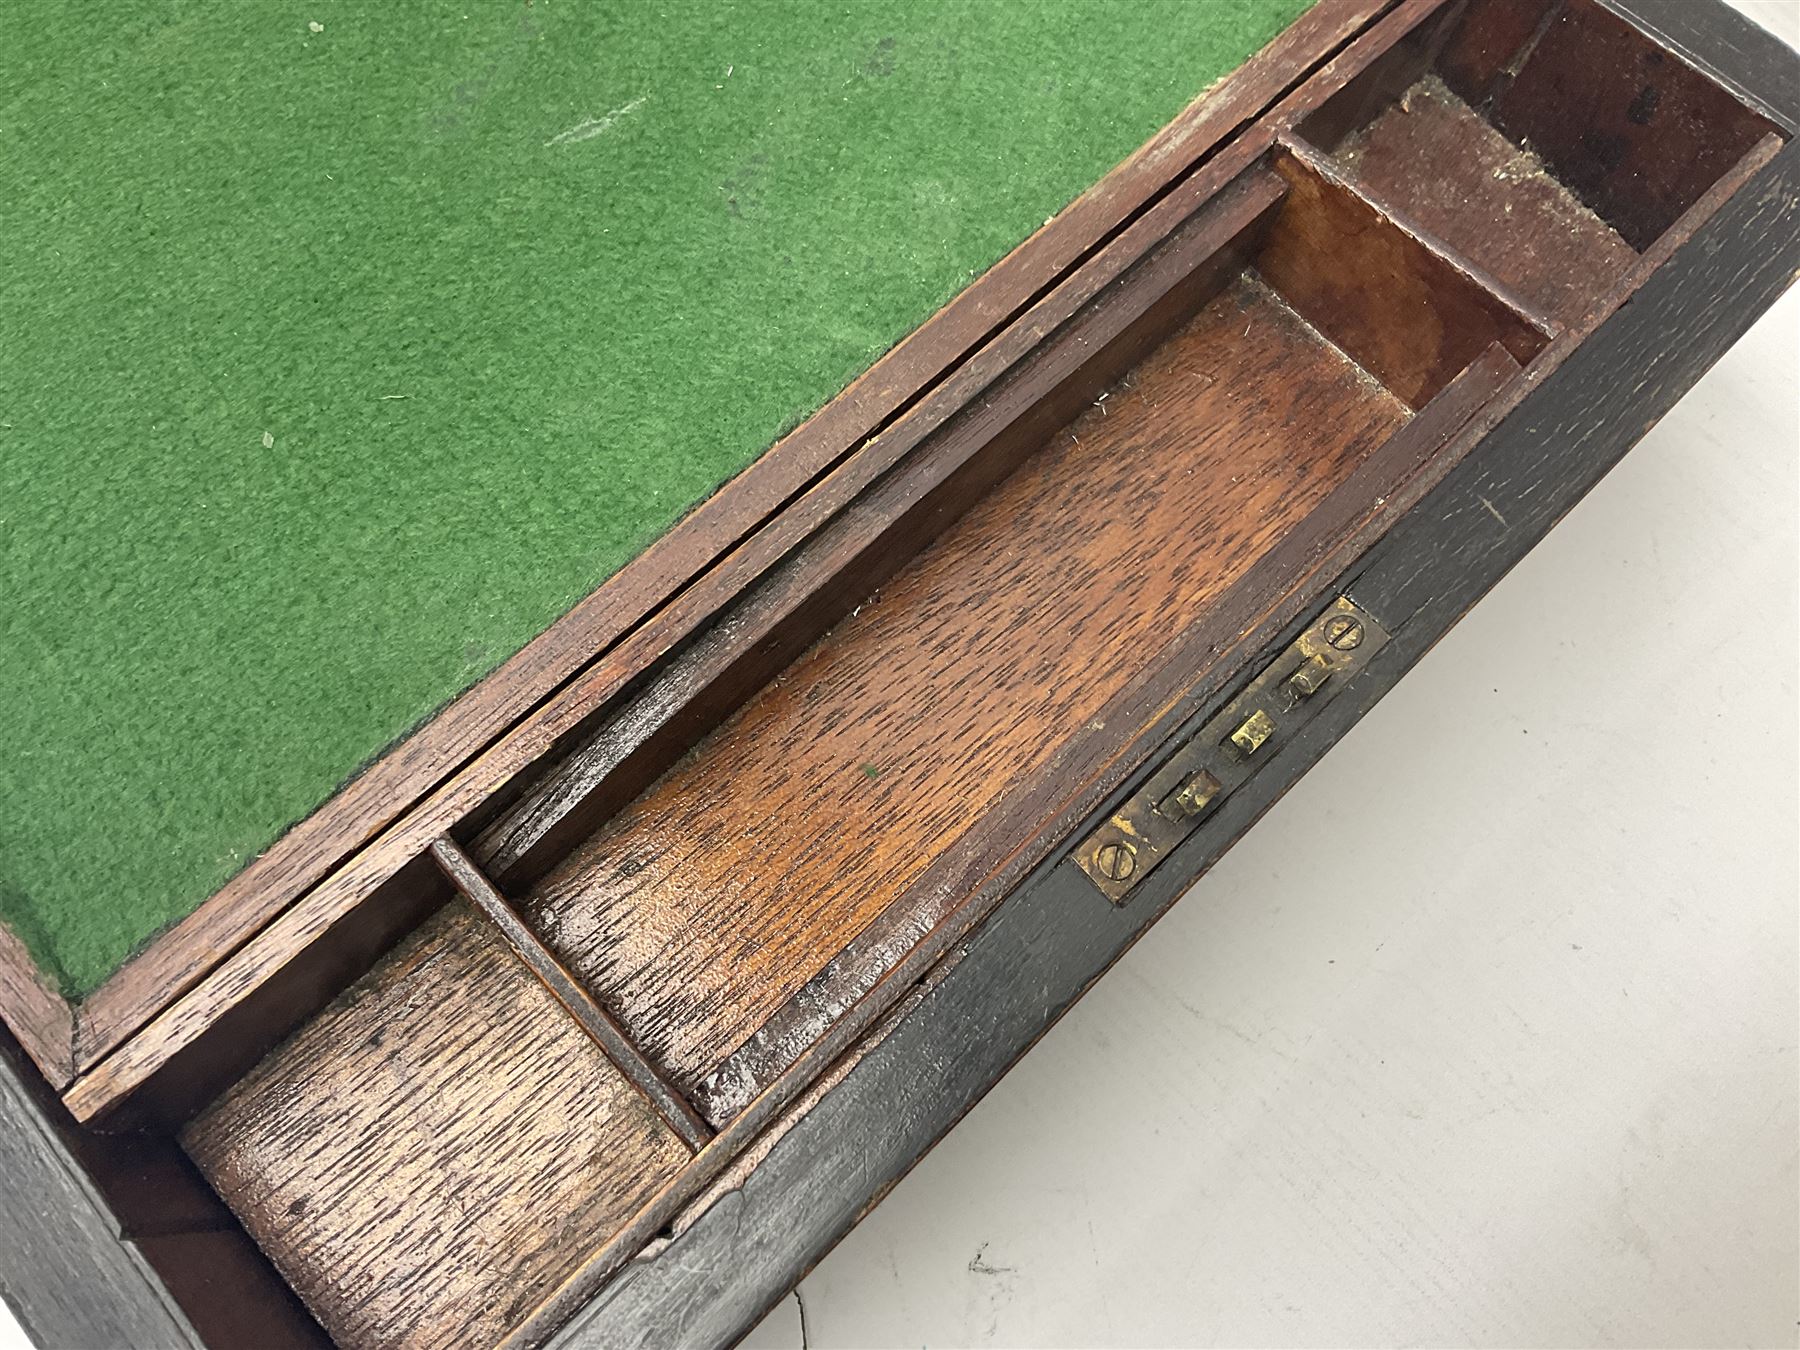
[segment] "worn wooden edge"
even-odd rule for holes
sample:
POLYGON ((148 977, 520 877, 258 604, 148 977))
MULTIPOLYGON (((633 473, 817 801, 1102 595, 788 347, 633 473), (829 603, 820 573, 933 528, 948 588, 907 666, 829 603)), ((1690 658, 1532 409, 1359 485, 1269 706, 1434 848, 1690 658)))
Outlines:
MULTIPOLYGON (((1800 268, 1800 146, 1776 155, 1653 275, 1466 457, 1338 583, 1394 634, 1370 667, 1153 873, 1125 907, 1113 907, 1059 851, 1039 864, 934 972, 905 1016, 880 1027, 835 1065, 828 1088, 774 1124, 750 1167, 730 1173, 670 1220, 667 1237, 535 1326, 535 1340, 565 1350, 660 1345, 680 1326, 684 1345, 727 1346, 812 1267, 1134 941, 1583 496, 1782 292, 1800 268)), ((1096 805, 1082 823, 1094 826, 1137 784, 1133 779, 1096 805)), ((1196 710, 1175 734, 1191 734, 1224 700, 1219 695, 1196 710)), ((1272 654, 1301 626, 1297 621, 1263 649, 1272 654)))
MULTIPOLYGON (((242 1014, 261 986, 302 954, 321 944, 357 908, 377 901, 382 887, 436 838, 455 829, 524 771, 554 752, 608 698, 628 688, 645 662, 670 649, 680 634, 663 634, 660 614, 641 628, 651 655, 618 663, 611 652, 603 655, 376 839, 353 856, 159 1011, 148 1025, 96 1062, 91 1059, 67 1096, 72 1110, 85 1121, 110 1111, 177 1058, 195 1059, 197 1041, 222 1018, 242 1014)), ((1310 66, 1291 53, 1282 71, 1292 77, 1285 86, 1260 79, 1255 91, 1268 102, 1288 95, 1294 85, 1314 70, 1337 71, 1344 57, 1336 51, 1313 52, 1310 66)), ((1160 159, 1164 169, 1185 171, 1240 120, 1213 117, 1191 134, 1182 160, 1160 159)), ((1405 26, 1445 0, 1403 0, 1398 11, 1383 22, 1405 26)), ((747 577, 704 606, 682 610, 683 621, 693 628, 752 579, 747 577)), ((1251 146, 1234 157, 1235 142, 1220 153, 1216 177, 1240 170, 1260 151, 1251 146)), ((976 398, 982 384, 968 380, 965 397, 976 398)), ((680 609, 687 595, 702 588, 698 582, 672 602, 680 609)), ((1120 239, 1134 227, 1127 221, 1110 238, 1120 239)), ((156 1113, 165 1114, 169 1103, 157 1102, 156 1113)), ((926 414, 917 403, 907 416, 926 414)), ((880 446, 879 440, 859 453, 868 454, 880 446)))
POLYGON ((59 1090, 67 1086, 75 1075, 76 1009, 44 978, 21 939, 4 925, 0 925, 0 1010, 7 1025, 49 1084, 59 1090))
MULTIPOLYGON (((825 406, 707 499, 521 651, 406 738, 385 752, 187 916, 165 931, 78 1005, 71 1052, 77 1072, 90 1067, 264 927, 281 911, 533 711, 536 706, 802 493, 812 481, 861 447, 936 385, 1018 313, 1217 145, 1262 111, 1272 98, 1397 0, 1317 0, 1314 6, 1057 216, 990 269, 825 406)), ((0 981, 0 1012, 36 1054, 32 1007, 0 981)))

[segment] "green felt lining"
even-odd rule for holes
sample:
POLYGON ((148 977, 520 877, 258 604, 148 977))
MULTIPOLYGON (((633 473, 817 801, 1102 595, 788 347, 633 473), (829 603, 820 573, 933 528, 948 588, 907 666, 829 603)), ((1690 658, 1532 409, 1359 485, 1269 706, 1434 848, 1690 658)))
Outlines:
POLYGON ((0 578, 0 714, 0 915, 69 994, 90 992, 152 934, 189 911, 374 756, 541 631, 701 498, 803 418, 1301 11, 1307 0, 915 0, 857 3, 216 3, 8 6, 0 20, 0 578))

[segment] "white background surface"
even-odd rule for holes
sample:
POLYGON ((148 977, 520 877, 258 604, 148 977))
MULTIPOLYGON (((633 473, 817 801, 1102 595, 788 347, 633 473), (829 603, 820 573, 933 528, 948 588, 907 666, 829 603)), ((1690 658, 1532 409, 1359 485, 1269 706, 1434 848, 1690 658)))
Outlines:
MULTIPOLYGON (((800 1303, 809 1346, 1794 1346, 1800 1338, 1800 720, 1800 535, 1800 293, 1789 294, 1529 557, 1117 966, 745 1343, 759 1350, 801 1346, 800 1303)), ((1800 9, 1790 0, 1740 0, 1756 19, 1800 45, 1800 9)), ((28 1344, 0 1306, 0 1348, 28 1344)))

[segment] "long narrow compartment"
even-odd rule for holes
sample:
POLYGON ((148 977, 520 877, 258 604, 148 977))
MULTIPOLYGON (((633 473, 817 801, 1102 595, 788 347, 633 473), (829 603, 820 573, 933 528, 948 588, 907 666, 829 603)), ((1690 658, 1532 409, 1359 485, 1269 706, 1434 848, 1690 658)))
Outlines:
MULTIPOLYGON (((1422 454, 1408 434, 1434 426, 1433 398, 1470 410, 1469 365, 1487 382, 1513 374, 1546 340, 1524 318, 1290 155, 1247 179, 1256 208, 1215 276, 1203 264, 1179 275, 1202 278, 1145 356, 1087 393, 1084 413, 1043 441, 879 589, 539 881, 515 897, 521 915, 658 1068, 716 1125, 730 1118, 756 1084, 786 1068, 818 1023, 792 1024, 822 970, 879 929, 886 945, 849 963, 866 986, 968 889, 956 850, 975 825, 1001 805, 1054 791, 1069 742, 1280 552, 1308 544, 1323 504, 1366 477, 1367 509, 1391 481, 1381 457, 1408 473, 1422 454), (750 1044, 756 1065, 719 1075, 750 1044)), ((198 1116, 182 1134, 190 1154, 325 1326, 344 1344, 437 1344, 501 1333, 679 1168, 689 1153, 477 914, 454 902, 198 1116)))
MULTIPOLYGON (((910 953, 948 929, 998 859, 1033 837, 1111 752, 1106 719, 1145 725, 1159 702, 1287 599, 1308 594, 1322 560, 1438 459, 1458 429, 1620 292, 1643 252, 1770 134, 1769 124, 1591 0, 1448 3, 1289 132, 1260 160, 1043 340, 1041 399, 1000 421, 1007 384, 937 429, 868 492, 888 497, 834 537, 826 530, 716 630, 772 614, 751 657, 720 659, 703 641, 670 657, 600 730, 464 834, 534 933, 709 1124, 723 1130, 910 953), (816 606, 780 591, 820 557, 831 563, 816 606), (920 466, 957 437, 980 447, 932 480, 920 466)), ((344 1343, 432 1344, 503 1334, 687 1164, 691 1153, 477 914, 454 903, 206 1109, 182 1136, 194 1160, 326 1326, 344 1343), (479 1325, 455 1324, 448 1309, 474 1307, 479 1325)))
POLYGON ((678 767, 589 840, 521 901, 526 918, 691 1092, 894 899, 914 887, 967 825, 1050 763, 1070 730, 1091 717, 1409 417, 1407 406, 1308 326, 1259 276, 1244 275, 678 767))
MULTIPOLYGON (((1263 563, 1319 528, 1317 510, 1483 357, 1515 373, 1548 339, 1522 315, 1386 221, 1364 201, 1292 156, 1275 157, 1286 196, 1247 266, 1143 359, 703 743, 518 898, 524 917, 716 1125, 728 1118, 830 1020, 830 1005, 855 997, 979 879, 959 857, 964 840, 988 814, 1026 794, 1055 795, 1057 767, 1082 729, 1168 655, 1263 563), (843 955, 879 917, 882 950, 843 955), (833 965, 830 989, 812 986, 833 965)), ((1417 465, 1415 457, 1358 479, 1365 515, 1417 465)))

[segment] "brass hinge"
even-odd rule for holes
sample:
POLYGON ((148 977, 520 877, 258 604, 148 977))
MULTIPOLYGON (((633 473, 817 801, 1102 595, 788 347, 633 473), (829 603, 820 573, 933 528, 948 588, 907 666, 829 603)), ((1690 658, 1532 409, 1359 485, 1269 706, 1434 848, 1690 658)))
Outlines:
POLYGON ((1122 905, 1132 890, 1230 794, 1279 751, 1283 743, 1330 701, 1388 640, 1388 634, 1373 617, 1350 600, 1341 596, 1266 668, 1178 751, 1111 817, 1078 846, 1073 857, 1106 898, 1122 905))

